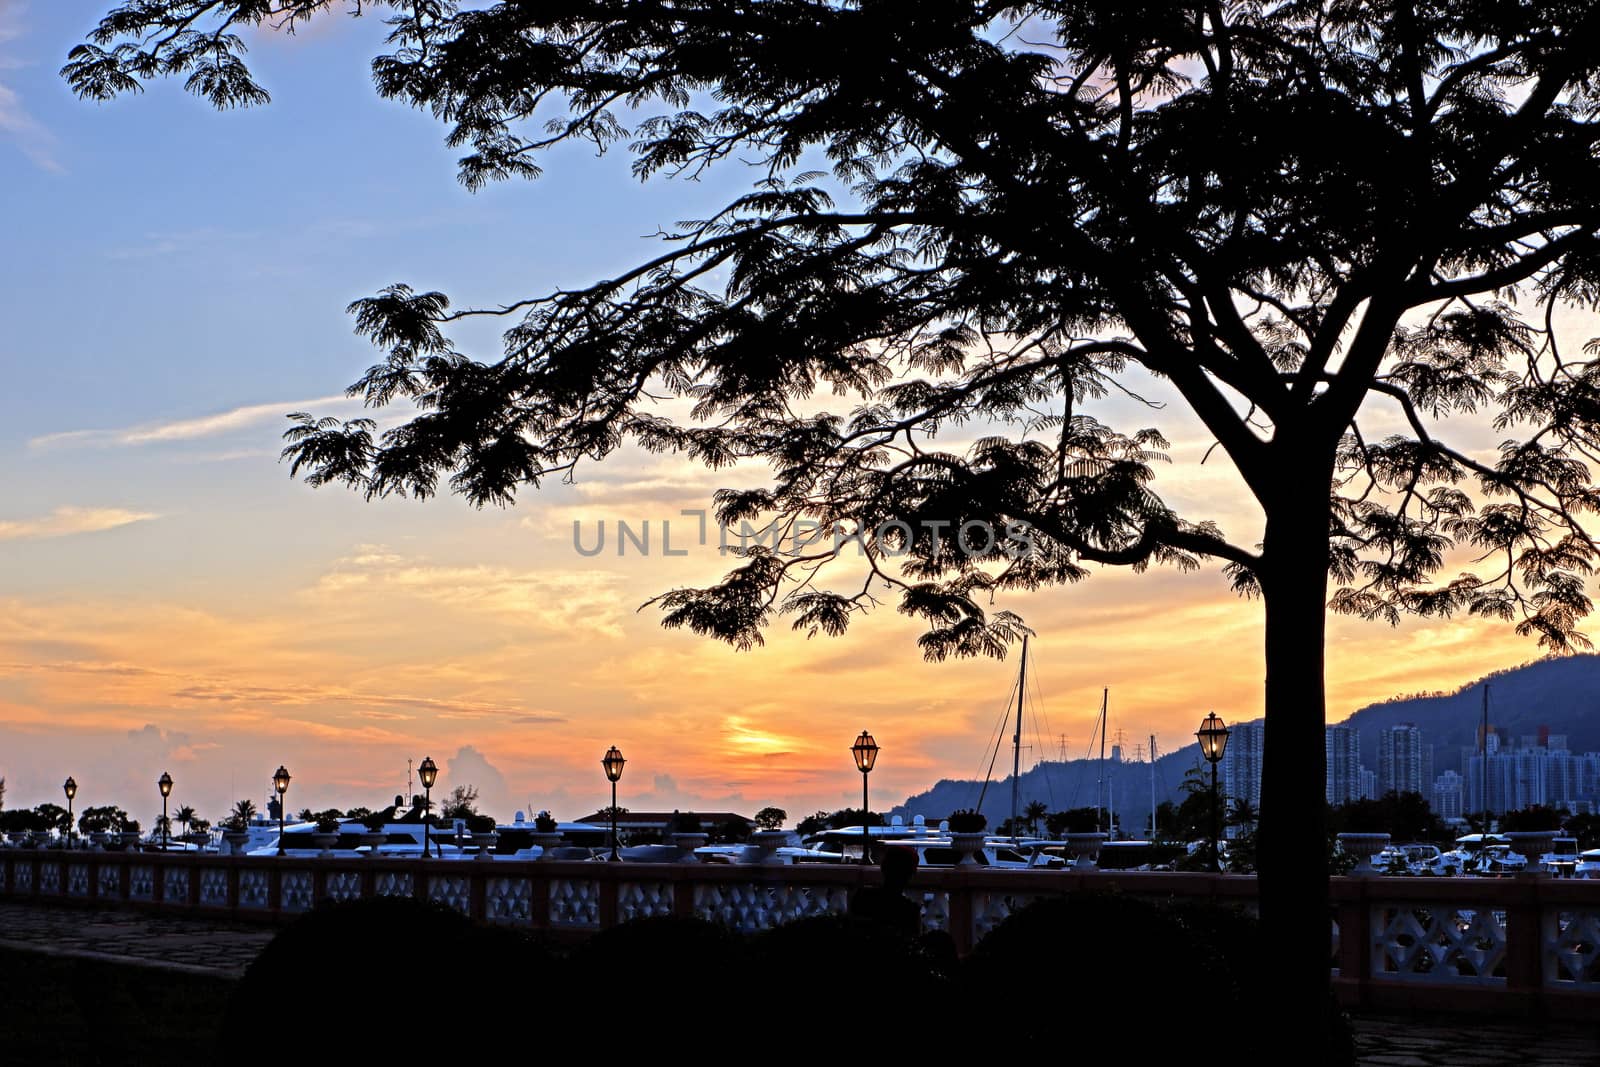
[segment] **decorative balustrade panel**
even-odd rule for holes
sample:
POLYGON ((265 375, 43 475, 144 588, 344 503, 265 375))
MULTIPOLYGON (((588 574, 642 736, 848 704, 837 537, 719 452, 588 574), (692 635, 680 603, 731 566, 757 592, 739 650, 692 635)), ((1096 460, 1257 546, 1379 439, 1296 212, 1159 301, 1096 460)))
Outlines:
POLYGON ((667 882, 640 882, 626 881, 619 884, 617 905, 619 922, 658 916, 671 916, 674 912, 674 885, 667 882))
POLYGON ((549 884, 549 925, 558 928, 598 928, 600 887, 598 881, 582 879, 554 878, 549 884))
POLYGON ((310 910, 314 903, 314 882, 312 872, 306 871, 285 870, 281 875, 279 910, 286 913, 298 913, 310 910))
POLYGON ((326 876, 324 886, 324 899, 340 902, 360 899, 362 895, 363 872, 358 871, 331 871, 326 876))
MULTIPOLYGON (((425 896, 481 921, 569 933, 590 932, 615 922, 687 913, 749 934, 805 918, 846 913, 853 890, 876 877, 858 869, 681 865, 654 868, 633 864, 395 862, 337 858, 293 861, 133 852, 8 848, 0 856, 0 894, 61 906, 134 902, 175 914, 191 906, 267 919, 289 918, 314 908, 318 898, 341 902, 366 896, 425 896)), ((1423 880, 1335 879, 1331 886, 1330 963, 1342 996, 1361 1003, 1395 1005, 1421 997, 1431 1005, 1493 1011, 1500 991, 1513 991, 1508 1007, 1526 1006, 1529 995, 1566 1014, 1600 1008, 1600 884, 1562 879, 1423 880)), ((913 891, 924 931, 946 931, 965 952, 1009 917, 1040 897, 1110 890, 1147 900, 1206 899, 1249 910, 1255 905, 1253 880, 1209 875, 923 870, 913 891)))
POLYGON ((693 908, 696 916, 748 934, 800 919, 831 914, 844 914, 848 909, 849 889, 841 885, 808 886, 783 883, 728 882, 697 884, 694 888, 693 908))
POLYGON ((61 865, 59 861, 54 859, 48 859, 40 863, 39 870, 39 894, 56 895, 61 892, 61 865))
POLYGON ((409 897, 415 893, 413 875, 408 872, 382 871, 375 876, 374 885, 375 896, 394 896, 409 897))
POLYGON ((228 871, 215 868, 204 868, 199 873, 198 901, 201 906, 221 908, 230 906, 228 871))
POLYGON ((1449 904, 1407 905, 1375 905, 1371 923, 1373 977, 1401 980, 1423 980, 1433 983, 1466 984, 1503 984, 1505 980, 1506 931, 1501 916, 1489 908, 1471 909, 1449 904))
POLYGON ((238 907, 247 910, 267 910, 270 905, 270 877, 267 870, 260 868, 246 868, 239 871, 238 907))
POLYGON ((1040 894, 1027 894, 1012 892, 995 892, 977 891, 973 897, 973 932, 974 942, 980 940, 1012 914, 1040 898, 1040 894))
POLYGON ((1600 905, 1594 909, 1568 910, 1547 913, 1544 920, 1545 938, 1544 974, 1546 983, 1552 986, 1600 991, 1600 905))
POLYGON ((527 925, 532 923, 532 880, 524 877, 490 877, 487 882, 485 890, 485 918, 492 922, 513 925, 527 925))
POLYGON ((464 874, 435 874, 429 878, 428 889, 430 899, 465 914, 470 914, 471 893, 469 876, 464 874))

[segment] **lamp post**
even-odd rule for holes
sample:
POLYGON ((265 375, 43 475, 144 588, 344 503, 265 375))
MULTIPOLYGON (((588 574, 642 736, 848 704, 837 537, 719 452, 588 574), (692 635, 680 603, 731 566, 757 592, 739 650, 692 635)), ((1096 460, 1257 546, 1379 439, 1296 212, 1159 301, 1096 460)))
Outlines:
POLYGON ((617 783, 621 776, 626 761, 618 748, 612 745, 601 761, 612 789, 611 820, 611 850, 610 861, 615 862, 620 859, 617 835, 617 783))
POLYGON ((869 808, 868 777, 873 768, 879 751, 879 747, 870 733, 863 729, 851 749, 857 768, 862 773, 863 791, 863 812, 862 817, 863 839, 862 863, 867 864, 870 860, 869 808))
POLYGON ((62 785, 68 804, 69 817, 67 827, 67 848, 71 849, 73 838, 73 805, 78 786, 74 778, 69 776, 62 785))
POLYGON ((273 785, 278 796, 280 829, 277 856, 285 856, 284 839, 286 808, 285 796, 291 781, 291 776, 282 764, 273 775, 273 785))
POLYGON ((1212 711, 1202 723, 1196 734, 1205 757, 1211 763, 1211 794, 1213 861, 1217 873, 1221 873, 1220 852, 1221 818, 1218 784, 1218 765, 1224 754, 1230 732, 1223 721, 1212 711))
POLYGON ((168 801, 174 782, 169 773, 164 771, 157 784, 163 800, 163 812, 161 825, 162 829, 162 852, 168 851, 169 839, 168 801))
POLYGON ((435 783, 438 772, 437 766, 431 758, 426 756, 418 768, 419 779, 425 790, 424 821, 424 858, 429 857, 431 846, 430 822, 431 814, 431 787, 435 783))

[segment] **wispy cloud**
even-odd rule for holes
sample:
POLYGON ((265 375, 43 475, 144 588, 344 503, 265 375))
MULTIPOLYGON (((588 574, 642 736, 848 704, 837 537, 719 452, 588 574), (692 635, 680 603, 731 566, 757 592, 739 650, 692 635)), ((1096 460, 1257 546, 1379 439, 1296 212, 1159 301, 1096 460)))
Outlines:
POLYGON ((155 513, 134 511, 121 508, 90 508, 65 506, 57 508, 46 516, 12 520, 0 520, 0 541, 48 539, 103 531, 157 518, 155 513))
POLYGON ((133 447, 186 442, 218 436, 284 419, 289 412, 302 410, 323 411, 334 405, 348 406, 360 403, 341 394, 309 400, 246 405, 213 414, 161 422, 146 423, 124 428, 64 431, 35 437, 28 442, 29 449, 133 447))
POLYGON ((203 227, 194 229, 146 233, 141 243, 107 250, 105 254, 106 258, 119 261, 148 259, 167 256, 195 254, 227 244, 250 240, 256 237, 255 232, 227 230, 215 227, 203 227))
MULTIPOLYGON (((35 165, 47 171, 61 173, 64 169, 54 155, 54 137, 27 109, 19 93, 0 81, 0 137, 10 141, 35 165)), ((14 69, 21 65, 4 53, 5 46, 22 36, 22 16, 27 6, 19 0, 0 0, 0 70, 14 69)))

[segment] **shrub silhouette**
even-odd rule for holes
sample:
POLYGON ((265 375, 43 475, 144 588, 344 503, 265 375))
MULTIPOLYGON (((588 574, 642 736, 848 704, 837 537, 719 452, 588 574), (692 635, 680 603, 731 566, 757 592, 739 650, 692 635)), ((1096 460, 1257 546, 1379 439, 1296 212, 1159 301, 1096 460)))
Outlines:
POLYGON ((320 1061, 342 1052, 361 1057, 360 1062, 413 1055, 421 1042, 473 1038, 475 1045, 496 1041, 480 1027, 486 1018, 503 1021, 491 1031, 512 1030, 542 988, 552 985, 553 956, 542 944, 514 931, 477 925, 441 904, 396 896, 320 905, 279 933, 248 968, 230 1000, 219 1036, 219 1063, 281 1063, 283 1042, 315 1046, 320 1061))

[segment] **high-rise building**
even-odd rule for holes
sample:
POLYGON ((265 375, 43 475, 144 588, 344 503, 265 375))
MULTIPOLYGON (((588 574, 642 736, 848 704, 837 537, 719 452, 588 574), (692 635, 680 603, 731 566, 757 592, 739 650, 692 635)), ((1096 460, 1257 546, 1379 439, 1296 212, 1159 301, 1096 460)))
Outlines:
POLYGON ((1361 799, 1377 799, 1379 795, 1377 789, 1377 775, 1363 766, 1360 770, 1361 794, 1361 799))
POLYGON ((1361 773, 1359 731, 1349 724, 1338 724, 1325 727, 1325 800, 1332 805, 1340 805, 1359 799, 1361 795, 1361 773))
POLYGON ((1391 792, 1424 794, 1431 784, 1431 776, 1425 776, 1431 769, 1431 752, 1425 757, 1421 730, 1415 724, 1403 723, 1386 728, 1379 733, 1378 757, 1379 761, 1378 786, 1380 794, 1391 792))
POLYGON ((1452 770, 1447 770, 1434 779, 1432 791, 1432 808, 1440 818, 1448 820, 1463 818, 1465 801, 1464 781, 1461 775, 1452 770))
POLYGON ((1229 801, 1242 800, 1259 810, 1261 795, 1261 780, 1264 745, 1264 721, 1258 720, 1233 726, 1219 768, 1222 787, 1229 801))

